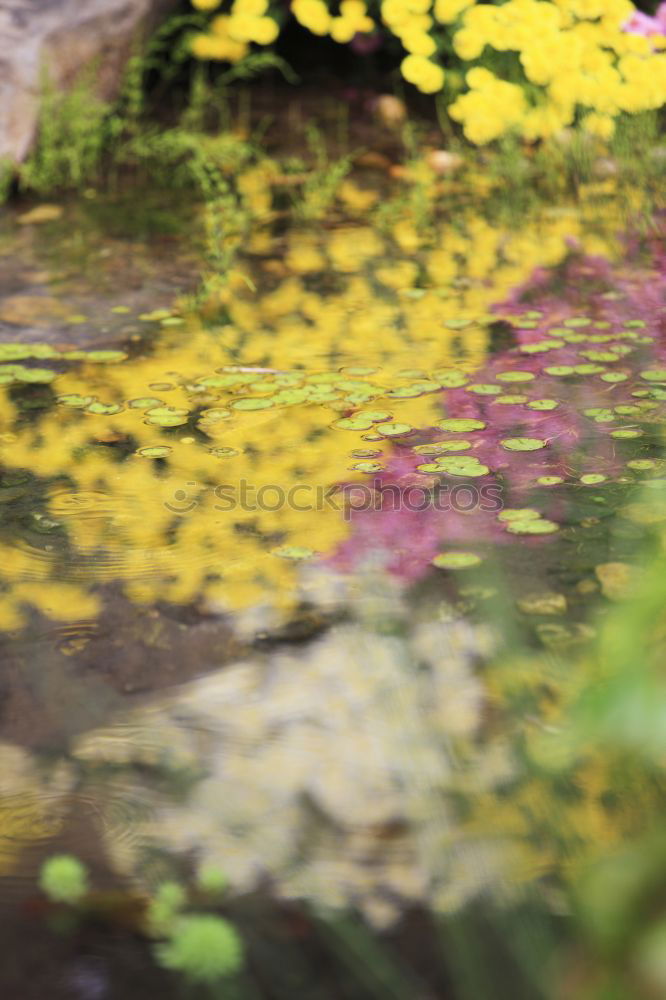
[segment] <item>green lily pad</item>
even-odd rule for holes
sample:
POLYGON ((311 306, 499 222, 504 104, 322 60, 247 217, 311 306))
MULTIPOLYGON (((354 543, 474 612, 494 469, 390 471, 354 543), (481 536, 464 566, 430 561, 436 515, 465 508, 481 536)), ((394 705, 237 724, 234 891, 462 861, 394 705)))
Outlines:
POLYGON ((454 439, 446 441, 434 442, 429 444, 417 446, 413 449, 415 453, 428 456, 435 456, 452 452, 458 452, 467 450, 472 447, 472 442, 460 439, 454 439))
POLYGON ((538 411, 550 411, 558 407, 560 404, 557 400, 548 398, 533 400, 527 403, 528 408, 538 411))
POLYGON ((339 429, 356 431, 370 429, 373 425, 372 421, 369 417, 355 416, 354 417, 342 418, 334 422, 333 427, 339 429))
POLYGON ((640 372, 640 376, 644 379, 651 382, 666 382, 666 368, 661 368, 657 369, 648 369, 640 372))
POLYGON ((513 394, 515 395, 504 395, 498 396, 492 401, 496 404, 507 405, 519 405, 528 402, 529 396, 513 394))
POLYGON ((446 369, 433 372, 433 378, 444 388, 460 388, 466 385, 469 380, 468 376, 455 369, 446 369))
POLYGON ((626 381, 629 377, 628 375, 623 373, 617 372, 607 372, 602 374, 601 374, 600 378, 604 381, 608 383, 618 383, 626 381))
POLYGON ((439 460, 437 464, 440 470, 454 476, 475 478, 487 475, 490 471, 488 467, 480 463, 478 459, 466 456, 448 458, 444 457, 439 460))
POLYGON ((513 383, 532 381, 536 376, 530 372, 517 370, 519 371, 509 371, 497 374, 496 379, 502 382, 515 382, 513 383))
POLYGON ((596 485, 607 481, 608 477, 606 475, 598 473, 599 474, 589 473, 590 474, 585 474, 580 477, 580 482, 585 485, 596 485))
POLYGON ((542 535, 554 533, 559 530, 559 525, 554 522, 544 519, 533 520, 518 520, 509 522, 506 526, 506 530, 512 534, 523 535, 542 535))
POLYGON ((271 408, 275 406, 275 397, 261 397, 257 398, 249 397, 242 397, 231 402, 231 406, 234 410, 245 411, 256 411, 271 408))
POLYGON ((500 387, 492 384, 484 383, 478 383, 467 386, 466 391, 481 395, 498 395, 501 391, 500 387))
POLYGON ((360 411, 357 415, 357 417, 369 420, 374 423, 379 422, 390 421, 392 417, 391 412, 378 410, 376 411, 360 411))
POLYGON ((611 436, 616 439, 634 439, 642 436, 643 431, 638 429, 619 429, 611 432, 611 436))
POLYGON ((163 400, 153 397, 139 397, 129 401, 128 404, 129 408, 144 409, 153 408, 163 406, 164 404, 163 400))
POLYGON ((540 519, 541 515, 539 511, 533 508, 506 508, 497 515, 499 521, 505 522, 540 519))
POLYGON ((514 438, 508 438, 501 440, 501 444, 506 450, 513 451, 523 451, 525 452, 539 450, 545 448, 547 444, 545 440, 528 437, 516 437, 514 438))
POLYGON ((92 414, 99 415, 112 415, 122 411, 123 407, 121 404, 104 403, 99 401, 93 401, 86 407, 86 411, 92 414))
POLYGON ((546 476, 537 477, 536 482, 539 485, 548 487, 562 484, 565 481, 563 477, 555 475, 551 476, 546 475, 546 476))
POLYGON ((441 430, 457 433, 467 433, 472 431, 485 429, 487 425, 484 421, 472 418, 446 418, 438 421, 437 425, 441 430))
POLYGON ((390 422, 381 424, 377 428, 378 432, 383 436, 393 437, 398 436, 402 436, 410 433, 413 429, 412 425, 406 423, 390 422))
POLYGON ((93 396, 83 396, 79 394, 64 394, 56 397, 56 401, 61 404, 75 408, 84 408, 93 402, 93 396))
POLYGON ((456 570, 469 568, 477 566, 481 563, 481 559, 477 554, 469 552, 450 552, 437 554, 432 560, 432 564, 438 568, 449 570, 456 570))
POLYGON ((384 470, 385 466, 379 462, 371 461, 361 461, 349 467, 351 470, 369 474, 378 473, 384 470))

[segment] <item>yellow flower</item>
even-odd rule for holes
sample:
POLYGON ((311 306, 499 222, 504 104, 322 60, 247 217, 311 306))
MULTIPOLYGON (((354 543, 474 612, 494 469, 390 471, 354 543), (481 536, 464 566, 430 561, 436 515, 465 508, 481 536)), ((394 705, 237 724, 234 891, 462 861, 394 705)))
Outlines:
POLYGON ((453 42, 453 46, 456 53, 460 58, 466 61, 478 58, 482 53, 486 43, 485 38, 478 32, 470 28, 463 28, 454 35, 453 42))
POLYGON ((192 3, 195 8, 202 11, 211 11, 217 8, 220 4, 221 0, 192 0, 192 3))
POLYGON ((460 15, 464 11, 474 3, 474 0, 435 0, 435 4, 434 8, 435 16, 440 23, 449 24, 456 20, 460 15))
POLYGON ((406 80, 414 85, 424 93, 435 93, 442 89, 444 82, 444 72, 441 67, 422 56, 412 54, 404 58, 401 64, 401 71, 406 80))
POLYGON ((295 0, 291 7, 294 15, 301 25, 305 27, 313 33, 322 36, 328 33, 330 30, 332 19, 327 6, 322 0, 295 0))
POLYGON ((402 42, 404 46, 411 54, 424 57, 432 56, 436 51, 436 44, 432 37, 426 33, 415 30, 409 30, 402 33, 402 42))

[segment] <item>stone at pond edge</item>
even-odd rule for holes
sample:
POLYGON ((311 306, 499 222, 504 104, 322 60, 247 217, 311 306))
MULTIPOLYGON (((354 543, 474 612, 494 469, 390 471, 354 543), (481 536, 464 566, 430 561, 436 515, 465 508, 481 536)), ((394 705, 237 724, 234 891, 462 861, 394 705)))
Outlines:
POLYGON ((62 90, 70 88, 82 70, 98 61, 95 77, 98 92, 107 99, 117 92, 123 67, 137 33, 174 6, 174 0, 89 0, 51 0, 44 2, 29 0, 8 0, 0 9, 0 158, 20 163, 28 154, 35 135, 39 112, 40 82, 43 70, 47 70, 52 86, 62 90))

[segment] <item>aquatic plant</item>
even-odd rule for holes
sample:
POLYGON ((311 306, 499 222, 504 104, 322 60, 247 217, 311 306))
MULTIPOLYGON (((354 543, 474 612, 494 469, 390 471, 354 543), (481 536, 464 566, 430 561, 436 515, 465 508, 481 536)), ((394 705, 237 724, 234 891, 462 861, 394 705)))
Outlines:
POLYGON ((157 960, 163 967, 179 972, 194 982, 213 982, 235 973, 241 968, 243 960, 243 947, 241 939, 232 924, 222 918, 207 914, 192 914, 180 918, 175 925, 166 943, 156 946, 155 953, 157 960))
POLYGON ((56 902, 62 902, 70 904, 76 903, 88 892, 88 876, 86 867, 75 856, 63 854, 50 857, 42 866, 39 878, 39 885, 49 898, 56 902))

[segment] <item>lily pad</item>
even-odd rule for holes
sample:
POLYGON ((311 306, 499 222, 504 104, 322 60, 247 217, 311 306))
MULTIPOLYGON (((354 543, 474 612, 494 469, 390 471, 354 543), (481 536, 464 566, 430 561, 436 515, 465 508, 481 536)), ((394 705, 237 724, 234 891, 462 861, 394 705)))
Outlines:
POLYGON ((517 437, 513 438, 508 438, 501 440, 501 444, 506 450, 513 451, 526 452, 539 450, 545 448, 547 444, 545 440, 528 437, 517 437))
POLYGON ((481 559, 477 554, 469 552, 450 552, 437 554, 432 560, 432 564, 438 568, 450 570, 456 570, 470 568, 477 566, 481 563, 481 559))
POLYGON ((457 433, 465 433, 485 429, 487 425, 484 421, 472 418, 446 418, 439 421, 437 425, 440 429, 457 433))

